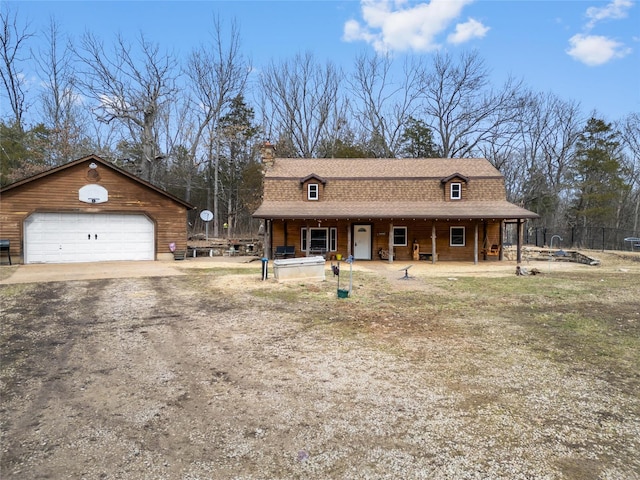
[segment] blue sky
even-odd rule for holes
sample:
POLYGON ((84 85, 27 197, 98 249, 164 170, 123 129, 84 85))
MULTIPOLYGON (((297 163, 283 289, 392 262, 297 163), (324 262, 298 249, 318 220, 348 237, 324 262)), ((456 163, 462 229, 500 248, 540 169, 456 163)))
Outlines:
POLYGON ((640 4, 632 0, 593 1, 589 0, 542 0, 532 1, 510 0, 434 0, 423 2, 407 0, 245 1, 72 1, 28 1, 8 2, 18 10, 19 18, 30 21, 31 30, 42 32, 53 15, 66 35, 77 39, 88 29, 109 43, 118 32, 134 37, 140 32, 163 47, 185 57, 193 47, 207 41, 215 13, 227 24, 235 19, 239 25, 244 53, 251 58, 256 71, 271 60, 290 58, 296 53, 312 51, 320 62, 329 59, 348 71, 357 53, 376 50, 399 56, 409 53, 429 56, 439 49, 453 53, 473 49, 477 50, 492 72, 494 84, 498 87, 509 75, 521 79, 536 92, 552 92, 564 99, 579 101, 586 116, 593 111, 610 121, 640 109, 640 4))

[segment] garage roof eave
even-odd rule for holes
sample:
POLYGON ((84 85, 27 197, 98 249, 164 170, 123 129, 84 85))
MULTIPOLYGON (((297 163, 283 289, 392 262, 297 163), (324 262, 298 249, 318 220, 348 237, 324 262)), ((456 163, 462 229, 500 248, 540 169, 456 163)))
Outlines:
POLYGON ((42 178, 75 166, 90 160, 96 162, 121 174, 135 181, 144 185, 149 188, 183 206, 188 210, 195 210, 197 207, 144 180, 141 178, 122 169, 94 154, 92 154, 79 159, 20 180, 0 188, 1 193, 17 188, 42 178))

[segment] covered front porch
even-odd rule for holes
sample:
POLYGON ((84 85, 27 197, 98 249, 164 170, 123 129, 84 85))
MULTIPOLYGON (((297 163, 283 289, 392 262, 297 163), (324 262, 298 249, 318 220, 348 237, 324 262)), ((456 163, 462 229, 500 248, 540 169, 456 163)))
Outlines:
POLYGON ((517 231, 515 246, 518 262, 521 262, 524 219, 484 218, 450 219, 431 218, 415 219, 393 218, 310 218, 292 218, 288 219, 265 219, 265 256, 271 259, 280 258, 281 252, 287 252, 288 258, 320 255, 328 259, 347 258, 351 256, 356 260, 383 260, 390 263, 396 261, 424 261, 434 263, 441 261, 460 261, 464 262, 497 261, 503 260, 505 225, 512 225, 517 231))

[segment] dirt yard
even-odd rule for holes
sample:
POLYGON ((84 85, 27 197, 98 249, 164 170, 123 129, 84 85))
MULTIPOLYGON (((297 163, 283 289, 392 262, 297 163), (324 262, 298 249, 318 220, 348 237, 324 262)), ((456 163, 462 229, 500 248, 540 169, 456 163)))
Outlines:
MULTIPOLYGON (((354 266, 352 297, 337 299, 337 281, 328 267, 326 282, 277 284, 272 278, 261 282, 261 264, 243 259, 201 259, 131 266, 28 266, 0 268, 2 307, 0 394, 1 442, 0 479, 375 479, 640 479, 640 257, 606 254, 598 267, 567 263, 529 262, 542 273, 516 278, 514 262, 470 264, 415 264, 404 281, 401 263, 362 262, 354 266)), ((349 283, 349 267, 342 263, 341 289, 349 283)))

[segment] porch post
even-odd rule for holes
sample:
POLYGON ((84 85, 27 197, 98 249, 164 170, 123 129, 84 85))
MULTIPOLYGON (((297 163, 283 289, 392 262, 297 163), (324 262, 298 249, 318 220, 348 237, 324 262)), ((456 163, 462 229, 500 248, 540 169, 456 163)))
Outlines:
POLYGON ((389 237, 388 244, 389 252, 388 261, 389 263, 393 263, 394 258, 393 247, 393 223, 391 222, 389 226, 389 237))
POLYGON ((487 261, 487 253, 488 249, 492 246, 489 244, 488 235, 488 229, 487 220, 483 221, 483 249, 482 247, 483 260, 487 261))
POLYGON ((436 247, 436 225, 434 220, 432 223, 432 232, 431 236, 432 244, 432 264, 436 264, 436 254, 437 256, 436 247))
POLYGON ((265 229, 264 236, 265 234, 264 245, 264 257, 269 259, 273 259, 272 242, 272 221, 269 219, 265 219, 265 229))
POLYGON ((474 264, 478 265, 478 249, 479 231, 478 224, 477 221, 474 225, 474 264))
POLYGON ((311 235, 310 228, 311 228, 307 223, 306 228, 306 256, 308 257, 310 253, 311 235))
POLYGON ((284 234, 284 245, 287 246, 288 244, 288 225, 287 221, 285 221, 283 222, 284 234))
POLYGON ((522 219, 517 219, 517 264, 521 264, 522 260, 522 248, 523 228, 523 224, 522 219))
POLYGON ((504 256, 504 247, 503 243, 504 233, 504 220, 500 220, 499 231, 499 243, 500 247, 499 254, 499 260, 503 262, 504 256))
POLYGON ((347 226, 347 259, 351 254, 352 256, 352 227, 350 223, 348 223, 347 226))

